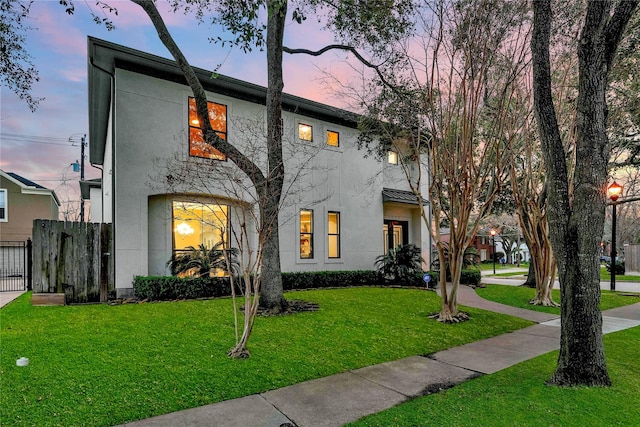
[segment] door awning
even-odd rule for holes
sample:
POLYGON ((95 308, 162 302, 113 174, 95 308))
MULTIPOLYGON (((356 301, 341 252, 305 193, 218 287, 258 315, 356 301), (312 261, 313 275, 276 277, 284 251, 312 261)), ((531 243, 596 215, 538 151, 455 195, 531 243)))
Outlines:
MULTIPOLYGON (((416 196, 413 192, 409 191, 399 190, 387 188, 383 188, 382 193, 383 198, 383 202, 391 202, 402 203, 407 204, 418 205, 418 201, 416 196)), ((422 198, 422 205, 428 205, 429 201, 426 199, 422 198)))

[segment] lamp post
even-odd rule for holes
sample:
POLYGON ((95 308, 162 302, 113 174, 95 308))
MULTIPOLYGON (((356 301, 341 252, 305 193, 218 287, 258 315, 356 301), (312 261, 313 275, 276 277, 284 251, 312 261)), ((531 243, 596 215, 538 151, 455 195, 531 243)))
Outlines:
POLYGON ((496 230, 492 230, 494 229, 490 230, 490 234, 492 238, 492 248, 493 268, 493 273, 495 276, 496 272, 496 259, 495 242, 496 230))
POLYGON ((617 265, 616 258, 616 211, 617 201, 622 192, 623 187, 614 181, 608 188, 607 190, 609 197, 612 202, 613 211, 612 212, 612 238, 610 258, 611 266, 611 279, 610 290, 615 292, 615 278, 617 265))

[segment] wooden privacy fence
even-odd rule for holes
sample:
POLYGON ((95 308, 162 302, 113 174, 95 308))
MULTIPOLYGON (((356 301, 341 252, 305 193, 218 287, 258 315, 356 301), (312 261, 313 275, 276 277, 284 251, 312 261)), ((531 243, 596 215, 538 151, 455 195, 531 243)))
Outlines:
POLYGON ((640 272, 640 244, 636 244, 632 245, 624 246, 625 265, 625 269, 627 274, 632 273, 636 273, 640 272))
POLYGON ((112 224, 55 221, 49 220, 33 220, 33 293, 65 293, 65 303, 86 303, 107 301, 110 291, 114 290, 113 258, 111 254, 113 249, 112 224))

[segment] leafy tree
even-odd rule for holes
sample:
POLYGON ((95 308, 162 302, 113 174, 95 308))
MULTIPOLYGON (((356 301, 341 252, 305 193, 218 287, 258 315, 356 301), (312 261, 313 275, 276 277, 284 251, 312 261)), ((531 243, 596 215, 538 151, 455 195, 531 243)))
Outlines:
POLYGON ((35 111, 42 98, 34 98, 31 93, 33 83, 39 81, 39 74, 32 62, 32 58, 27 49, 27 33, 30 29, 27 23, 29 13, 33 0, 27 1, 17 0, 0 0, 0 46, 1 51, 0 60, 0 83, 10 89, 22 100, 26 102, 31 111, 35 111))
MULTIPOLYGON (((278 216, 282 195, 285 171, 282 147, 282 112, 281 99, 284 85, 282 71, 283 41, 289 3, 285 0, 248 1, 238 0, 222 0, 211 2, 200 0, 176 0, 171 2, 174 9, 194 10, 199 19, 211 18, 213 25, 221 25, 233 34, 232 40, 211 37, 223 43, 230 43, 246 51, 256 47, 266 50, 268 78, 266 104, 267 113, 266 164, 265 171, 253 161, 237 146, 219 137, 209 124, 206 93, 187 60, 171 36, 153 1, 149 0, 131 0, 146 12, 157 31, 160 39, 174 58, 184 75, 193 93, 197 112, 202 128, 205 142, 224 154, 251 180, 258 203, 259 213, 258 235, 263 237, 259 243, 262 263, 261 267, 260 304, 273 312, 285 310, 287 304, 283 296, 280 262, 278 216)), ((385 37, 406 31, 408 26, 389 23, 396 21, 405 22, 395 1, 376 4, 360 1, 334 3, 311 0, 307 3, 300 3, 292 14, 292 19, 299 23, 306 19, 305 6, 312 11, 327 9, 328 27, 336 31, 337 37, 352 41, 354 45, 374 45, 373 50, 384 51, 385 37)), ((229 354, 243 356, 247 354, 246 343, 249 335, 245 329, 242 339, 229 354)), ((334 45, 315 53, 304 50, 291 52, 317 54, 332 49, 343 49, 356 53, 354 46, 334 45)), ((253 322, 249 321, 245 326, 250 332, 253 322)), ((398 4, 406 3, 398 0, 398 4)))
POLYGON ((606 98, 609 74, 616 51, 627 24, 634 14, 638 4, 638 0, 620 1, 592 1, 588 3, 578 45, 579 72, 578 95, 576 102, 576 157, 580 159, 572 177, 568 172, 565 152, 553 101, 550 56, 550 31, 553 18, 550 0, 533 1, 534 21, 531 45, 533 68, 533 81, 534 107, 543 150, 548 182, 548 217, 551 241, 558 266, 561 289, 561 307, 562 327, 560 353, 556 370, 549 382, 556 385, 595 385, 606 386, 611 384, 606 365, 602 336, 602 318, 599 308, 600 293, 599 280, 599 232, 604 226, 605 196, 610 146, 606 130, 607 107, 606 98), (570 186, 574 190, 570 198, 570 186))

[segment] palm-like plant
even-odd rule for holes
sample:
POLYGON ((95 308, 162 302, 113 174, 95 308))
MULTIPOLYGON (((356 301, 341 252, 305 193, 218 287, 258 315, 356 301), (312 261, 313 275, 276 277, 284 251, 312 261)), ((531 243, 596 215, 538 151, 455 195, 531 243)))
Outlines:
POLYGON ((422 270, 422 264, 424 261, 421 255, 421 249, 412 244, 400 245, 395 248, 389 250, 387 254, 378 256, 375 261, 376 269, 387 278, 396 281, 405 279, 411 275, 422 270))
POLYGON ((210 272, 219 269, 227 271, 227 263, 225 259, 225 252, 229 258, 231 269, 231 274, 237 275, 239 270, 239 265, 236 259, 238 252, 237 248, 231 248, 223 249, 223 242, 219 242, 210 249, 201 243, 198 248, 191 246, 187 247, 185 251, 175 255, 166 263, 170 267, 173 274, 187 274, 190 272, 196 272, 198 277, 208 276, 210 272))

